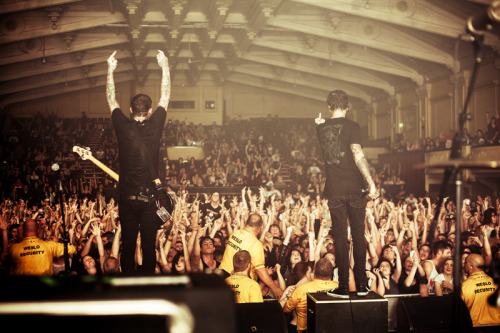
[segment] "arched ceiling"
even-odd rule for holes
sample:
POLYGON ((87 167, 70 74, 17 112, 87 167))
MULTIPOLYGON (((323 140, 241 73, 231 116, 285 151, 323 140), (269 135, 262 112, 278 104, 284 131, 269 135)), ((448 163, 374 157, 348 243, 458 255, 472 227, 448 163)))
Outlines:
MULTIPOLYGON (((230 82, 296 95, 323 101, 331 87, 341 87, 353 97, 355 103, 368 105, 374 100, 392 96, 407 89, 418 89, 430 80, 453 75, 455 47, 459 39, 459 71, 471 68, 472 47, 463 35, 466 18, 485 10, 489 0, 202 0, 44 0, 32 1, 0 0, 0 108, 20 102, 103 86, 106 81, 106 59, 116 49, 119 64, 115 74, 115 82, 133 81, 143 85, 147 80, 159 78, 160 72, 155 58, 157 49, 164 50, 169 58, 172 78, 194 84, 201 79, 209 78, 219 83, 230 82)), ((485 61, 500 63, 500 28, 485 33, 484 44, 485 61)))

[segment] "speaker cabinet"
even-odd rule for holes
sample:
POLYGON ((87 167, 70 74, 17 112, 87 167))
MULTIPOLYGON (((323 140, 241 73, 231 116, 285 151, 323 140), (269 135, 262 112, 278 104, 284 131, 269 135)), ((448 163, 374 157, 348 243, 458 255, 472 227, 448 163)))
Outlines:
POLYGON ((255 303, 235 304, 238 332, 239 333, 271 332, 274 333, 287 333, 287 324, 285 318, 284 312, 278 301, 264 301, 264 303, 255 303))
POLYGON ((459 298, 459 313, 454 316, 455 300, 455 295, 420 297, 399 298, 397 306, 397 332, 438 332, 442 333, 447 332, 453 332, 453 324, 457 319, 459 322, 460 332, 470 332, 472 328, 472 322, 468 310, 462 300, 459 298))
POLYGON ((308 294, 307 309, 307 333, 316 332, 314 333, 339 332, 345 333, 352 332, 388 333, 388 301, 383 297, 371 291, 366 297, 359 297, 355 294, 351 294, 350 299, 344 299, 332 297, 324 293, 314 293, 308 294))
POLYGON ((118 332, 122 333, 133 332, 200 332, 217 332, 232 333, 236 331, 236 316, 233 292, 218 275, 199 274, 126 277, 16 277, 0 278, 4 290, 0 295, 0 320, 5 327, 19 328, 26 332, 45 330, 53 332, 118 332))

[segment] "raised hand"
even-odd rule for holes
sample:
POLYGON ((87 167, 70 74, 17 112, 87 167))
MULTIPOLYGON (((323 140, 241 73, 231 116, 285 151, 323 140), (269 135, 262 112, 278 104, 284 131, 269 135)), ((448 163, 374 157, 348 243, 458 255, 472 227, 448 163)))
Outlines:
POLYGON ((116 51, 115 50, 107 60, 108 65, 108 69, 111 71, 114 71, 116 69, 117 65, 117 59, 115 58, 115 54, 118 52, 116 51))
POLYGON ((163 51, 159 50, 158 49, 157 59, 158 63, 161 68, 164 68, 169 66, 168 58, 165 55, 163 51))
POLYGON ((316 119, 315 117, 315 122, 317 125, 321 124, 325 122, 325 118, 324 120, 322 117, 320 112, 319 115, 316 119))

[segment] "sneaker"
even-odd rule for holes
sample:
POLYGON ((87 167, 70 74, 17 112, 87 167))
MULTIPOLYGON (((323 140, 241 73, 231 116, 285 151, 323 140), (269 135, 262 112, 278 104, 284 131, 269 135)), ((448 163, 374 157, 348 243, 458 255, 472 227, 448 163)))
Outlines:
POLYGON ((363 297, 367 296, 370 291, 370 290, 366 284, 364 285, 358 285, 357 288, 357 296, 363 297))
POLYGON ((327 295, 340 298, 349 298, 349 292, 348 288, 344 288, 338 287, 334 289, 327 290, 327 295))

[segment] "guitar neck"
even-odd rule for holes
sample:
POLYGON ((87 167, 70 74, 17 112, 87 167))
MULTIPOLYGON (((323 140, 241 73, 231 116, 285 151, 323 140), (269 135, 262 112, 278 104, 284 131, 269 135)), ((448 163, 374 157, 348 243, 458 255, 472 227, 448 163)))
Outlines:
POLYGON ((93 156, 89 156, 88 159, 90 160, 96 165, 113 178, 114 180, 119 181, 119 175, 105 165, 94 157, 93 156))

